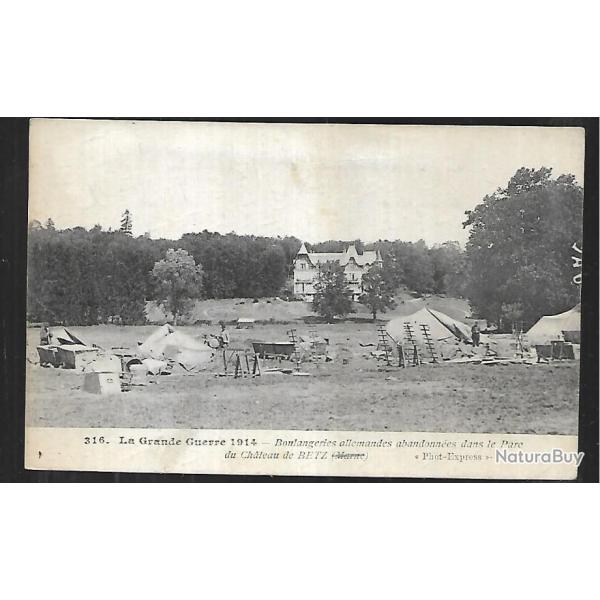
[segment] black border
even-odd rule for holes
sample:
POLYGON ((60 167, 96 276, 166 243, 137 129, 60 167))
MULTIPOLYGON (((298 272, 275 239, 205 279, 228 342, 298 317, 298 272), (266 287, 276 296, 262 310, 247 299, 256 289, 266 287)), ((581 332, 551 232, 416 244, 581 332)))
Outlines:
MULTIPOLYGON (((0 349, 0 481, 17 482, 339 482, 502 482, 514 480, 318 477, 272 476, 200 475, 59 471, 28 471, 24 470, 25 386, 25 344, 26 256, 29 118, 1 118, 0 126, 0 349)), ((263 117, 195 118, 141 118, 119 117, 118 120, 137 120, 288 123, 409 124, 483 126, 520 126, 581 127, 585 129, 586 149, 585 159, 584 252, 582 303, 583 335, 582 339, 579 429, 579 446, 585 455, 576 482, 599 482, 598 447, 598 247, 598 137, 599 121, 597 117, 568 118, 430 118, 267 118, 263 117)), ((89 117, 96 119, 116 119, 112 117, 89 117)))

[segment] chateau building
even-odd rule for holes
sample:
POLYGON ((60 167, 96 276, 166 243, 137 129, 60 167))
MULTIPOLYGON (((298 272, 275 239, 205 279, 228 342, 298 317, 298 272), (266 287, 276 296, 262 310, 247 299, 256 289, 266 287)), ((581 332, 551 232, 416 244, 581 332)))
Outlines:
POLYGON ((336 253, 326 253, 308 252, 306 247, 303 243, 294 261, 294 294, 306 301, 312 301, 315 293, 314 285, 317 281, 320 265, 330 261, 338 262, 344 268, 347 284, 352 291, 353 300, 357 301, 362 293, 362 277, 374 263, 381 266, 382 260, 379 251, 365 251, 361 254, 358 253, 354 244, 350 245, 344 252, 336 253))

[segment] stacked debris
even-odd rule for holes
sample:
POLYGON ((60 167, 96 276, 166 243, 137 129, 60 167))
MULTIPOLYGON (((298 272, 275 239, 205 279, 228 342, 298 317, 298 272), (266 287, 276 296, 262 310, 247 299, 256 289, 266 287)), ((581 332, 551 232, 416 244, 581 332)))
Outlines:
POLYGON ((51 342, 37 347, 41 366, 72 369, 85 374, 83 389, 92 393, 105 394, 114 393, 117 388, 115 381, 119 382, 118 391, 130 389, 132 385, 145 385, 150 375, 167 375, 178 369, 190 373, 195 373, 205 369, 212 360, 216 351, 205 341, 200 341, 191 337, 169 325, 165 325, 159 328, 135 349, 123 348, 115 348, 105 350, 97 346, 91 346, 63 327, 52 328, 43 332, 51 342))
POLYGON ((302 362, 329 362, 333 360, 333 354, 330 350, 329 345, 329 339, 323 337, 319 335, 313 330, 306 336, 301 335, 297 344, 298 349, 300 353, 302 362))
MULTIPOLYGON (((386 361, 387 365, 414 366, 429 362, 434 364, 439 362, 480 364, 484 365, 521 364, 534 364, 536 357, 534 350, 522 335, 517 338, 513 335, 490 335, 480 334, 477 345, 475 345, 469 326, 435 310, 424 308, 412 314, 389 321, 385 328, 379 327, 379 343, 376 350, 370 352, 370 356, 386 361)), ((554 341, 555 346, 553 352, 563 358, 569 358, 573 353, 565 341, 560 345, 554 341)))

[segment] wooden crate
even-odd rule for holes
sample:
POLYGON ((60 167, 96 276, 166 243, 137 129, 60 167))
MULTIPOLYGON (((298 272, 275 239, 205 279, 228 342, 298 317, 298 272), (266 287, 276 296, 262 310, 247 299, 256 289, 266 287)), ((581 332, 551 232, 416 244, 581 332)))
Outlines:
POLYGON ((99 349, 85 346, 75 345, 70 345, 66 346, 59 346, 57 349, 57 353, 56 360, 63 368, 80 370, 84 369, 86 365, 93 361, 97 356, 99 349))
POLYGON ((57 357, 57 347, 52 345, 47 345, 43 346, 38 346, 37 349, 40 360, 40 364, 43 366, 51 365, 52 366, 58 366, 57 357))
POLYGON ((254 352, 259 355, 260 358, 276 358, 280 357, 288 359, 292 356, 295 346, 293 342, 252 342, 254 352))
POLYGON ((121 394, 121 384, 118 374, 110 372, 90 372, 85 375, 83 390, 89 393, 102 395, 121 394))

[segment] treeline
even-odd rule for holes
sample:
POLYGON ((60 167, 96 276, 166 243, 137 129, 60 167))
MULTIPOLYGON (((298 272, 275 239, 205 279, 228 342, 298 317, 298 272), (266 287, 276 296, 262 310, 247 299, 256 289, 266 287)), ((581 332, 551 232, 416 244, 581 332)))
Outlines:
POLYGON ((285 286, 294 257, 300 246, 300 241, 293 237, 273 238, 204 232, 184 235, 179 241, 152 239, 142 236, 136 238, 122 231, 103 231, 99 225, 89 230, 80 227, 57 231, 50 221, 44 227, 38 223, 30 224, 28 242, 28 320, 34 322, 44 321, 71 324, 92 324, 108 321, 111 316, 119 315, 125 324, 144 323, 146 301, 154 299, 156 287, 151 275, 154 264, 163 258, 169 248, 184 248, 203 268, 203 298, 257 297, 274 296, 285 286))
POLYGON ((143 237, 133 238, 125 233, 104 231, 98 226, 90 230, 79 227, 68 230, 59 231, 51 227, 30 226, 28 240, 28 299, 27 314, 28 320, 80 325, 106 322, 110 316, 120 315, 124 323, 143 323, 146 300, 152 296, 152 284, 149 274, 155 262, 161 258, 172 243, 164 240, 153 240, 143 237))
MULTIPOLYGON (((44 321, 71 324, 92 324, 108 321, 110 317, 118 315, 125 324, 144 323, 146 302, 155 299, 156 286, 151 274, 154 264, 163 258, 169 248, 185 249, 203 269, 202 287, 203 297, 212 299, 241 297, 254 298, 291 295, 292 264, 302 241, 294 237, 263 237, 205 232, 185 234, 177 241, 132 236, 126 231, 104 231, 99 225, 89 230, 80 227, 58 231, 49 220, 45 225, 34 223, 29 227, 28 304, 28 320, 35 322, 44 321)), ((429 248, 422 242, 380 241, 366 246, 359 240, 344 241, 334 240, 308 246, 310 251, 341 252, 353 242, 361 253, 366 249, 379 249, 383 257, 385 268, 394 286, 404 286, 419 293, 444 293, 458 295, 462 293, 461 269, 464 256, 458 244, 450 242, 429 248)))
POLYGON ((415 243, 398 241, 379 241, 374 245, 382 255, 384 271, 389 273, 393 283, 396 287, 401 285, 420 294, 432 293, 463 297, 466 289, 465 272, 465 255, 458 242, 450 241, 429 247, 421 240, 415 243))
POLYGON ((178 242, 170 242, 171 246, 184 249, 202 266, 204 273, 203 287, 205 298, 227 298, 242 297, 253 298, 274 296, 279 294, 291 273, 293 261, 301 245, 301 241, 294 237, 276 238, 239 235, 232 233, 224 235, 206 231, 199 233, 184 234, 178 242))

